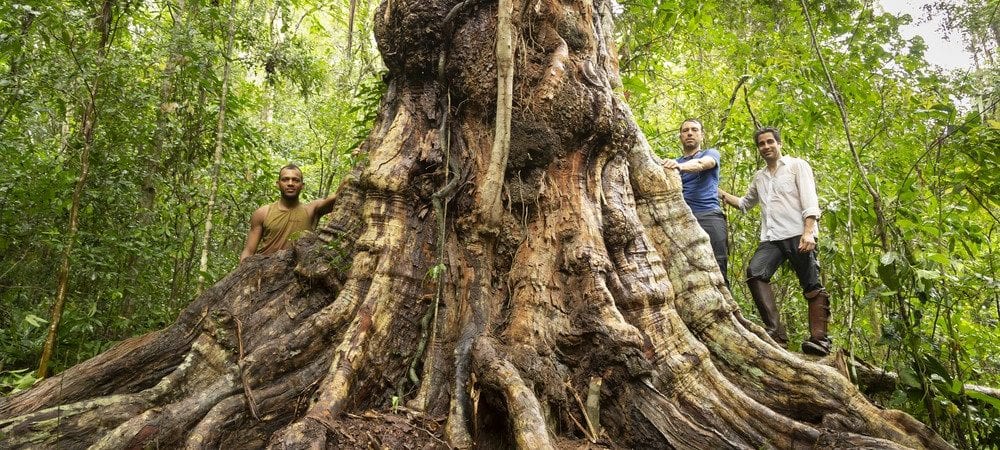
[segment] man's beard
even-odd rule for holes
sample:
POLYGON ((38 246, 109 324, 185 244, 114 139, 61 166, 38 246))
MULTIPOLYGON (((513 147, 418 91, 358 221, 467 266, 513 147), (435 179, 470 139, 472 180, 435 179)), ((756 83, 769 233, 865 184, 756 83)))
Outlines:
POLYGON ((287 194, 283 191, 281 191, 281 198, 287 201, 297 201, 299 197, 300 192, 297 192, 293 194, 287 194))

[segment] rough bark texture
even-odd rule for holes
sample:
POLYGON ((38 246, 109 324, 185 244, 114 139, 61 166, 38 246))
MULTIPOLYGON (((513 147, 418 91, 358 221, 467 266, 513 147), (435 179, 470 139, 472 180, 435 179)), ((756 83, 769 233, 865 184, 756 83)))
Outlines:
POLYGON ((173 326, 126 342, 15 397, 0 400, 0 447, 121 448, 145 447, 306 448, 392 446, 399 441, 431 446, 482 447, 555 448, 592 441, 605 446, 650 448, 949 447, 937 434, 907 415, 873 406, 835 368, 803 359, 774 345, 760 328, 745 319, 725 288, 705 236, 682 201, 678 176, 664 173, 615 89, 618 85, 609 1, 515 0, 511 16, 514 72, 509 151, 504 156, 501 217, 493 222, 481 186, 498 160, 493 149, 497 91, 495 48, 497 4, 478 0, 386 0, 376 16, 377 39, 391 76, 379 118, 364 147, 368 157, 339 189, 338 208, 324 228, 286 253, 252 258, 190 305, 173 326), (399 424, 394 433, 373 435, 365 420, 399 424), (396 396, 398 416, 361 412, 390 409, 396 396))

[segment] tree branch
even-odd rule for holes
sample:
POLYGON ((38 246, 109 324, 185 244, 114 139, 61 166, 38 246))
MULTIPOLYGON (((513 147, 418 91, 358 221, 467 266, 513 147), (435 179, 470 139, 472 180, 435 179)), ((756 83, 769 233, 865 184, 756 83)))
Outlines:
POLYGON ((722 116, 718 133, 718 138, 714 146, 718 146, 722 135, 735 102, 739 91, 750 78, 750 75, 744 75, 739 78, 737 85, 734 88, 727 107, 722 116))

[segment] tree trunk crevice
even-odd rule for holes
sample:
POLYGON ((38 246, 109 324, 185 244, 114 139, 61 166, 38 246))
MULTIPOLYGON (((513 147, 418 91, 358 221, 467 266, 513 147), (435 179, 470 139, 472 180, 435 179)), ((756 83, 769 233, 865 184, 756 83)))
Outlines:
POLYGON ((338 190, 336 208, 324 226, 286 252, 252 257, 192 302, 172 327, 127 341, 14 397, 0 400, 0 446, 121 447, 141 446, 343 448, 391 447, 392 436, 403 436, 420 446, 489 447, 554 448, 595 441, 597 445, 652 448, 790 448, 826 446, 949 448, 936 433, 903 413, 878 409, 835 369, 778 348, 762 330, 742 316, 715 264, 708 240, 683 202, 679 176, 663 170, 620 96, 609 0, 514 2, 512 8, 509 149, 496 152, 498 106, 497 5, 485 2, 385 0, 376 15, 375 33, 388 70, 388 89, 369 137, 361 146, 362 160, 338 190), (592 387, 586 407, 575 387, 592 387))

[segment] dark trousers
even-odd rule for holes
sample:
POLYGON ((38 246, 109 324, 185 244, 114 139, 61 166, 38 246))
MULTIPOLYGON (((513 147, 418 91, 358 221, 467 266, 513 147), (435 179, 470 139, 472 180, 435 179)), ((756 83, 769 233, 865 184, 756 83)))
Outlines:
POLYGON ((797 236, 783 240, 760 242, 750 262, 746 273, 748 279, 757 278, 768 283, 782 262, 788 260, 796 274, 804 293, 811 292, 823 288, 819 278, 819 265, 815 249, 807 253, 799 253, 798 247, 801 236, 797 236))
POLYGON ((727 273, 728 259, 728 238, 726 220, 724 213, 720 210, 696 213, 694 215, 699 224, 709 236, 714 255, 728 288, 729 282, 727 273))

